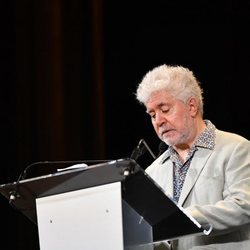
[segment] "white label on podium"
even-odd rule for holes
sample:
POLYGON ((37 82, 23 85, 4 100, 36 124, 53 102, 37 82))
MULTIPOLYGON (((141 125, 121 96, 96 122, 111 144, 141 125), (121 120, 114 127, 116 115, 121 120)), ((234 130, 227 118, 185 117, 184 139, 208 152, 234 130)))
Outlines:
POLYGON ((36 199, 39 238, 41 250, 53 250, 57 249, 64 250, 124 250, 123 236, 122 211, 121 182, 114 182, 116 183, 107 184, 65 193, 45 197, 36 199))

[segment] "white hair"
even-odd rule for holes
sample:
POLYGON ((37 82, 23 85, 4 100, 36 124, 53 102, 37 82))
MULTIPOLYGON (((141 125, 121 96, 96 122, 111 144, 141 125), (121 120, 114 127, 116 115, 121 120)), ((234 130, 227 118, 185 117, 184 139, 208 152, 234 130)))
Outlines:
POLYGON ((193 97, 197 99, 199 103, 199 108, 202 115, 203 115, 203 98, 202 96, 203 92, 199 82, 194 75, 192 71, 187 68, 180 66, 171 66, 166 64, 156 67, 147 73, 139 84, 137 89, 136 96, 137 100, 141 103, 145 105, 149 99, 152 93, 162 90, 166 90, 167 91, 176 98, 184 102, 187 102, 189 98, 193 97))

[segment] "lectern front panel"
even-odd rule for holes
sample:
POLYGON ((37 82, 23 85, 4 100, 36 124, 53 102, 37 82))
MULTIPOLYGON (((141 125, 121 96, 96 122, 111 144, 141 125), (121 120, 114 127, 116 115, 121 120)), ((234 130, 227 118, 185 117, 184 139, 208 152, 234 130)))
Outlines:
POLYGON ((58 194, 36 199, 39 237, 41 250, 56 250, 54 249, 67 250, 71 249, 78 250, 88 249, 97 250, 103 249, 116 250, 123 250, 123 244, 122 212, 121 193, 121 182, 114 182, 116 183, 107 184, 90 188, 58 194))

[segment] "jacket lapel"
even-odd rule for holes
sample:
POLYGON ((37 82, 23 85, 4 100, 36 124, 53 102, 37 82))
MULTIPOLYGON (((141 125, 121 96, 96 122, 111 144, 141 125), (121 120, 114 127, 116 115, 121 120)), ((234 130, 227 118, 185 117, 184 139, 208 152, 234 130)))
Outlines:
POLYGON ((166 184, 164 189, 166 194, 169 196, 173 197, 173 165, 172 161, 168 161, 164 164, 166 164, 165 168, 167 172, 166 176, 167 180, 166 178, 166 184), (172 186, 171 184, 172 182, 172 186))
POLYGON ((198 148, 198 149, 195 153, 195 155, 191 162, 191 164, 188 171, 185 179, 180 197, 178 203, 179 206, 182 206, 184 203, 188 195, 192 189, 196 182, 201 172, 210 156, 212 152, 213 151, 205 148, 198 148))

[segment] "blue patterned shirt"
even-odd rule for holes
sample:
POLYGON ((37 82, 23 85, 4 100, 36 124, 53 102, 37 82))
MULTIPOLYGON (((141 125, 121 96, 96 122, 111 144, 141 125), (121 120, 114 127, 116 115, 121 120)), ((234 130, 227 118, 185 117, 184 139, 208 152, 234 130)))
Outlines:
POLYGON ((165 154, 165 156, 162 162, 163 163, 168 159, 172 160, 173 166, 173 191, 174 189, 173 198, 174 202, 178 202, 181 192, 185 179, 188 170, 192 161, 193 157, 200 146, 201 147, 211 149, 213 149, 215 144, 215 127, 209 120, 205 120, 206 125, 205 129, 197 139, 193 146, 192 146, 184 163, 180 160, 178 153, 176 152, 172 146, 170 146, 167 150, 165 154))

